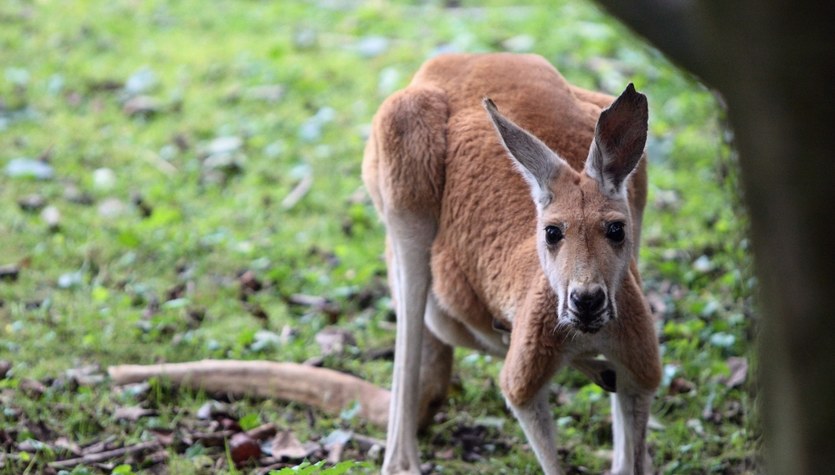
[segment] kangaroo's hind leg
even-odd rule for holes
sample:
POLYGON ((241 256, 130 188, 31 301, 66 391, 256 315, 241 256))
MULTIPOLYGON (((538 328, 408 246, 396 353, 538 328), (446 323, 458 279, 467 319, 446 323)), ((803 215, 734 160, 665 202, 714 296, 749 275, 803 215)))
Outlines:
POLYGON ((387 230, 390 248, 389 279, 396 307, 397 323, 391 402, 387 432, 387 448, 382 470, 384 474, 420 474, 417 438, 421 354, 427 298, 431 284, 430 251, 437 231, 444 177, 444 157, 446 150, 446 128, 448 113, 445 93, 434 87, 412 86, 386 99, 375 117, 363 164, 363 178, 387 230))
MULTIPOLYGON (((420 375, 420 395, 418 424, 421 430, 426 429, 431 423, 434 416, 443 404, 446 398, 451 377, 453 362, 453 347, 442 341, 425 324, 423 333, 420 375)), ((442 312, 430 291, 426 307, 426 320, 437 317, 433 316, 431 312, 442 312)))

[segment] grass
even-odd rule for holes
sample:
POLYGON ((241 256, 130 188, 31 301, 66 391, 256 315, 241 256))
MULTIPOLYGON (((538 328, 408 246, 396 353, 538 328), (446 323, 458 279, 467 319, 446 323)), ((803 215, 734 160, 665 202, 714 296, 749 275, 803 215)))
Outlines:
MULTIPOLYGON (((113 418, 114 407, 136 403, 136 396, 111 390, 106 382, 78 388, 63 383, 66 370, 83 366, 225 358, 303 361, 320 353, 312 337, 332 322, 352 332, 359 344, 344 357, 327 357, 325 364, 388 385, 391 362, 358 359, 363 350, 393 343, 390 306, 384 288, 383 231, 369 202, 361 193, 360 162, 371 115, 386 96, 403 85, 426 58, 443 51, 529 51, 542 54, 575 84, 616 94, 631 80, 650 100, 650 194, 641 259, 645 288, 658 312, 666 379, 652 412, 661 426, 649 434, 656 466, 663 473, 747 473, 755 471, 760 433, 754 381, 728 388, 729 357, 746 357, 753 369, 751 346, 757 315, 753 308, 754 282, 730 139, 721 109, 711 94, 586 1, 532 1, 521 7, 497 0, 450 9, 437 2, 130 1, 51 1, 5 0, 0 7, 0 262, 21 268, 17 280, 0 281, 0 358, 14 364, 8 378, 0 380, 0 432, 14 433, 17 442, 39 436, 33 423, 82 445, 111 436, 123 442, 142 440, 155 427, 169 427, 202 405, 205 395, 159 389, 150 403, 159 414, 130 424, 113 418), (47 180, 9 174, 13 160, 40 157, 48 161, 53 174, 47 180), (326 296, 339 308, 339 318, 286 303, 296 293, 326 296), (240 277, 247 270, 267 286, 242 303, 240 277), (307 176, 313 185, 296 205, 285 210, 281 202, 307 176), (50 383, 40 398, 29 397, 23 387, 28 378, 50 383), (271 341, 284 330, 293 337, 271 341), (58 211, 58 225, 47 220, 58 211)), ((423 459, 433 462, 438 473, 536 473, 540 470, 493 382, 501 362, 457 350, 455 384, 442 422, 422 441, 423 459), (455 427, 488 426, 486 438, 505 441, 473 463, 449 433, 455 427)), ((553 408, 567 464, 577 473, 604 471, 610 440, 608 398, 582 378, 570 373, 557 377, 563 402, 553 408)), ((233 401, 235 415, 291 428, 302 441, 344 426, 381 438, 383 433, 354 419, 317 416, 313 427, 304 422, 304 408, 275 401, 233 401)), ((170 454, 171 473, 201 473, 209 457, 196 451, 170 454)), ((42 449, 27 460, 9 458, 0 473, 36 472, 58 454, 42 449)))

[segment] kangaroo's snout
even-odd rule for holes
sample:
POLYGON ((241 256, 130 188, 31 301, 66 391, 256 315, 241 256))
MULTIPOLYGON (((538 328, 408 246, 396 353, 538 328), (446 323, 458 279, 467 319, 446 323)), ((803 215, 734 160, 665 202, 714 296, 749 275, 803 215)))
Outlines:
POLYGON ((601 288, 599 287, 591 290, 576 290, 572 292, 570 298, 572 311, 581 315, 595 315, 600 311, 605 303, 605 294, 601 288))
POLYGON ((601 285, 591 285, 580 288, 572 289, 569 294, 569 303, 568 307, 576 327, 581 331, 593 333, 599 330, 609 319, 606 293, 601 285))

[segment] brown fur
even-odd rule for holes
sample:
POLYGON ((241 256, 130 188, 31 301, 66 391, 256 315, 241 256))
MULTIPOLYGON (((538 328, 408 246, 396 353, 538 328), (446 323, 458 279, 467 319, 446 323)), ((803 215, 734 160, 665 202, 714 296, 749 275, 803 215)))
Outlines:
MULTIPOLYGON (((537 228, 537 210, 528 185, 511 162, 480 102, 489 96, 514 123, 531 132, 571 166, 553 178, 554 201, 542 212, 542 221, 583 223, 578 227, 566 229, 566 246, 558 251, 570 256, 606 252, 617 258, 618 249, 573 238, 588 227, 599 226, 597 210, 626 216, 631 233, 623 249, 637 253, 647 183, 644 159, 627 181, 628 203, 612 203, 583 172, 601 109, 612 103, 613 97, 572 86, 541 56, 508 54, 438 56, 421 67, 410 86, 387 99, 376 114, 363 165, 363 179, 385 223, 393 216, 413 216, 431 227, 431 298, 438 304, 438 321, 426 323, 431 328, 444 328, 423 344, 423 361, 427 362, 427 350, 438 354, 431 363, 441 370, 435 375, 423 365, 420 385, 435 388, 422 391, 422 421, 428 421, 430 400, 442 399, 448 382, 451 353, 447 344, 461 344, 506 357, 499 384, 511 405, 527 405, 563 363, 570 330, 556 328, 557 298, 542 269, 537 246, 542 231, 537 228), (494 319, 512 330, 509 347, 501 345, 501 336, 492 329, 494 319)), ((626 380, 652 392, 661 378, 656 335, 641 290, 635 260, 629 255, 621 272, 602 271, 622 280, 616 297, 617 317, 601 329, 597 340, 605 342, 591 349, 613 360, 619 375, 628 374, 626 380)), ((571 266, 574 260, 562 260, 560 265, 571 266)))

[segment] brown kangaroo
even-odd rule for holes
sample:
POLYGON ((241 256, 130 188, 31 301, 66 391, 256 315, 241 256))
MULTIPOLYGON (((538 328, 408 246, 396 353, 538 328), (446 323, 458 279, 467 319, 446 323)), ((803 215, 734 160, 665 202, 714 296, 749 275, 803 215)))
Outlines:
POLYGON ((570 85, 545 59, 532 55, 495 54, 475 55, 454 54, 431 59, 417 73, 409 86, 388 98, 376 114, 363 161, 363 178, 387 231, 389 278, 397 313, 397 333, 386 451, 383 474, 419 473, 417 427, 431 419, 433 409, 445 398, 451 372, 453 344, 505 357, 499 385, 546 474, 561 474, 548 399, 548 383, 559 368, 574 366, 614 393, 612 399, 614 446, 613 474, 651 473, 645 438, 651 402, 661 376, 657 337, 641 287, 636 261, 646 190, 645 148, 648 115, 646 98, 630 84, 618 99, 570 85))

